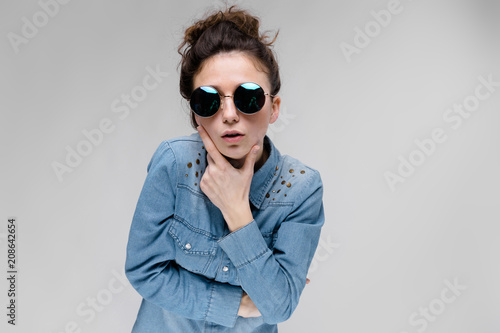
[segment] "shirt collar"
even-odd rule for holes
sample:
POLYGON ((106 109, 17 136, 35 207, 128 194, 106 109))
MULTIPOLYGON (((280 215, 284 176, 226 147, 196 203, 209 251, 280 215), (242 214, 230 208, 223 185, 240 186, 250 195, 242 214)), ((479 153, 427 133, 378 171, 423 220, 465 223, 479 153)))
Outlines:
POLYGON ((274 178, 278 165, 280 153, 267 135, 264 138, 264 148, 269 151, 269 156, 265 162, 254 174, 252 180, 250 189, 249 198, 250 201, 258 210, 264 199, 264 198, 270 187, 274 178))

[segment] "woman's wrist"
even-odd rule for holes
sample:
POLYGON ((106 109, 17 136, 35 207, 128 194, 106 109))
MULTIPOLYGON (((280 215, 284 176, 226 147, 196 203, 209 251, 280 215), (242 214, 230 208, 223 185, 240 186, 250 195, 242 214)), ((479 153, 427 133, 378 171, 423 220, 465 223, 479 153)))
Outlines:
POLYGON ((223 213, 224 218, 231 233, 245 226, 254 220, 250 208, 248 204, 243 208, 237 208, 233 209, 229 212, 223 213))

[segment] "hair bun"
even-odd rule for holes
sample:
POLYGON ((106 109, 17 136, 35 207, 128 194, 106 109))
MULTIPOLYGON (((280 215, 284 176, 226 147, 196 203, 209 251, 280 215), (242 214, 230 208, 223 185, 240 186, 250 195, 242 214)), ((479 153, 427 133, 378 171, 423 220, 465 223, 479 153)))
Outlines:
POLYGON ((271 42, 267 42, 268 36, 264 34, 260 35, 259 33, 260 23, 258 19, 247 12, 248 11, 236 9, 236 6, 232 6, 224 12, 220 11, 204 19, 197 22, 192 26, 186 29, 184 37, 184 45, 193 46, 199 39, 204 32, 210 28, 222 22, 232 22, 238 30, 249 37, 257 40, 267 46, 269 46, 276 40, 277 34, 271 42))

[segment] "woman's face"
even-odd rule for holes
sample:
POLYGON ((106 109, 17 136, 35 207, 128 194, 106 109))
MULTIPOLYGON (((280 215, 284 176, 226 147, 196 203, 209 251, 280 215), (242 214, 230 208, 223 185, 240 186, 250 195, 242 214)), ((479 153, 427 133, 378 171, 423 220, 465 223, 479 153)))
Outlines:
MULTIPOLYGON (((275 96, 272 101, 270 96, 266 96, 266 101, 263 108, 255 114, 248 115, 241 112, 237 109, 231 97, 222 98, 222 106, 213 117, 203 118, 195 115, 196 122, 204 127, 218 149, 234 167, 238 168, 242 166, 246 157, 253 145, 258 144, 260 148, 256 161, 261 162, 263 147, 263 140, 269 125, 275 122, 279 114, 280 97, 275 96), (235 138, 229 138, 223 135, 228 131, 237 131, 242 135, 235 138)), ((270 85, 266 73, 258 69, 250 57, 241 52, 230 52, 215 55, 204 61, 201 71, 194 76, 194 88, 202 86, 214 86, 222 96, 232 95, 238 86, 246 82, 253 82, 262 87, 265 93, 270 93, 270 85)))

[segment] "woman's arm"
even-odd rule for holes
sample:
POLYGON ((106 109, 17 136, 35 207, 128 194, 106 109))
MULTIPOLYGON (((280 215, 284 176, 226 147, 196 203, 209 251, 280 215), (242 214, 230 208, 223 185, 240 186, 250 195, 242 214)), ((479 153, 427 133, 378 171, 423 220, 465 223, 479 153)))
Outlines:
POLYGON ((324 213, 322 199, 323 189, 319 173, 313 173, 308 183, 304 188, 299 203, 283 222, 277 232, 277 238, 275 242, 273 252, 269 249, 259 229, 255 220, 223 238, 218 243, 236 267, 242 287, 261 313, 265 322, 270 324, 282 322, 289 318, 298 304, 299 299, 306 282, 306 275, 318 244, 321 228, 324 222, 324 213))
MULTIPOLYGON (((278 323, 287 320, 296 308, 301 293, 306 283, 307 272, 317 247, 322 226, 324 222, 323 198, 323 188, 321 178, 318 172, 311 169, 305 174, 302 182, 293 186, 300 186, 300 193, 297 193, 291 213, 282 221, 275 221, 279 226, 273 252, 269 249, 250 210, 249 201, 249 192, 256 155, 254 146, 247 155, 243 166, 239 169, 234 169, 221 154, 203 127, 199 125, 198 129, 208 154, 207 159, 208 164, 200 183, 200 188, 221 211, 231 233, 218 241, 219 244, 237 269, 242 288, 247 293, 262 315, 265 322, 271 324, 278 323)), ((242 302, 241 307, 247 306, 242 302)))
POLYGON ((176 173, 175 157, 168 143, 163 142, 153 156, 148 166, 148 174, 139 198, 133 219, 127 247, 126 274, 133 287, 147 300, 169 311, 191 319, 205 320, 226 326, 233 327, 235 323, 242 296, 242 288, 216 282, 199 275, 190 272, 177 265, 174 260, 175 250, 173 239, 166 233, 174 213, 176 173), (160 163, 160 159, 173 162, 168 164, 160 163))

